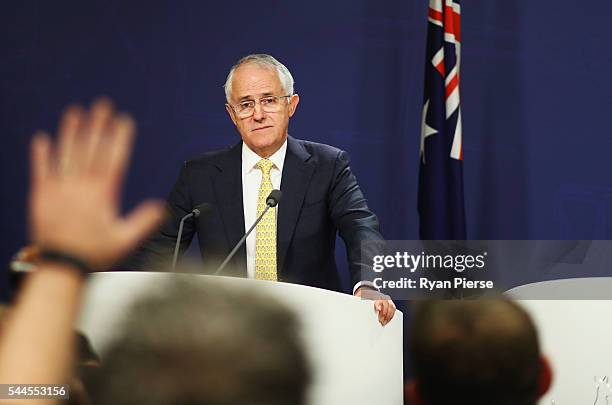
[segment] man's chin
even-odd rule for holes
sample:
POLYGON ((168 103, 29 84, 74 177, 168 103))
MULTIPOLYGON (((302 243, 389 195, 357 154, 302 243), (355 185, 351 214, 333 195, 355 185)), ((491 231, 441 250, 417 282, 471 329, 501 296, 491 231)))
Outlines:
POLYGON ((251 137, 253 144, 257 147, 269 147, 275 144, 278 140, 276 134, 271 131, 267 130, 262 130, 251 133, 251 137))

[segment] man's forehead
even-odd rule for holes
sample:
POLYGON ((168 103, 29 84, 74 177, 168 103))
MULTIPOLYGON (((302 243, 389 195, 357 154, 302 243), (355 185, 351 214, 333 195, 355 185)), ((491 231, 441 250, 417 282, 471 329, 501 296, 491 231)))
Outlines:
POLYGON ((232 98, 239 99, 269 95, 274 95, 283 89, 276 70, 272 68, 263 67, 252 64, 248 64, 238 67, 235 71, 232 80, 232 98))

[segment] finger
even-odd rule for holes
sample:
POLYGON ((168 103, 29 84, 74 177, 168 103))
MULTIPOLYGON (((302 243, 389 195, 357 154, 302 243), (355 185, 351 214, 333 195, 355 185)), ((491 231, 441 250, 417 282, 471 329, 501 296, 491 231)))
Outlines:
POLYGON ((388 315, 389 305, 388 301, 383 301, 381 313, 382 317, 382 322, 383 326, 387 324, 389 320, 388 315))
POLYGON ((380 300, 382 301, 377 301, 379 302, 381 306, 381 310, 379 314, 379 320, 380 322, 383 326, 387 324, 392 318, 395 311, 395 306, 391 300, 380 300))
POLYGON ((389 322, 392 319, 394 310, 394 306, 392 302, 391 301, 387 301, 386 303, 385 314, 385 324, 389 322))
POLYGON ((382 301, 382 308, 381 313, 382 317, 386 324, 388 314, 388 310, 389 306, 387 301, 382 301))
POLYGON ((104 132, 108 130, 109 120, 113 112, 112 102, 106 98, 100 98, 94 102, 83 131, 83 140, 85 149, 83 158, 85 167, 89 169, 95 169, 94 163, 100 155, 104 154, 100 146, 100 142, 104 132))
POLYGON ((100 171, 106 174, 111 196, 118 196, 125 174, 126 169, 128 166, 133 143, 135 126, 134 122, 130 116, 124 114, 113 120, 110 136, 105 141, 105 150, 108 151, 102 159, 98 162, 100 171))
POLYGON ((127 252, 135 247, 139 242, 145 238, 161 224, 165 217, 164 203, 159 201, 146 201, 133 210, 123 222, 121 234, 121 240, 122 244, 121 249, 127 252))
POLYGON ((31 183, 33 187, 34 187, 42 181, 46 179, 51 170, 51 144, 49 136, 45 132, 39 131, 34 136, 31 142, 31 157, 30 161, 31 183))
POLYGON ((384 306, 382 301, 378 300, 373 304, 378 315, 378 320, 383 326, 384 324, 384 306))
POLYGON ((74 170, 75 164, 74 157, 79 154, 75 152, 77 135, 83 113, 81 107, 77 106, 69 106, 65 111, 60 122, 58 134, 59 135, 58 144, 57 160, 58 170, 60 174, 66 174, 74 170))
POLYGON ((390 322, 393 318, 396 311, 396 307, 394 303, 391 300, 389 308, 388 322, 390 322))

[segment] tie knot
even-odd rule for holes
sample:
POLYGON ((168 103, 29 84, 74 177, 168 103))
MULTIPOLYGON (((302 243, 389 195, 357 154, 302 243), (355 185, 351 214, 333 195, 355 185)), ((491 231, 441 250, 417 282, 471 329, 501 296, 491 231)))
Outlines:
POLYGON ((255 166, 261 170, 262 170, 263 175, 268 176, 274 164, 271 160, 267 159, 261 159, 255 166))

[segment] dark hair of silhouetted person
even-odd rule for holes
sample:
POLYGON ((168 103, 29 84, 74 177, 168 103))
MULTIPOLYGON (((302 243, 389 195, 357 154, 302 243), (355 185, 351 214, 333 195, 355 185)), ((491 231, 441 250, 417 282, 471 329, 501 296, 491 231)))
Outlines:
POLYGON ((418 390, 424 403, 430 405, 452 404, 491 405, 533 405, 537 403, 541 359, 536 328, 527 313, 512 301, 500 300, 426 301, 417 304, 414 311, 412 354, 418 390))
POLYGON ((310 380, 310 370, 300 338, 297 320, 294 314, 274 299, 247 291, 231 291, 214 286, 197 286, 182 282, 177 282, 137 302, 127 313, 121 335, 102 357, 102 367, 92 390, 92 396, 95 404, 129 405, 133 404, 162 405, 178 404, 235 405, 243 404, 264 405, 304 404, 310 380))

